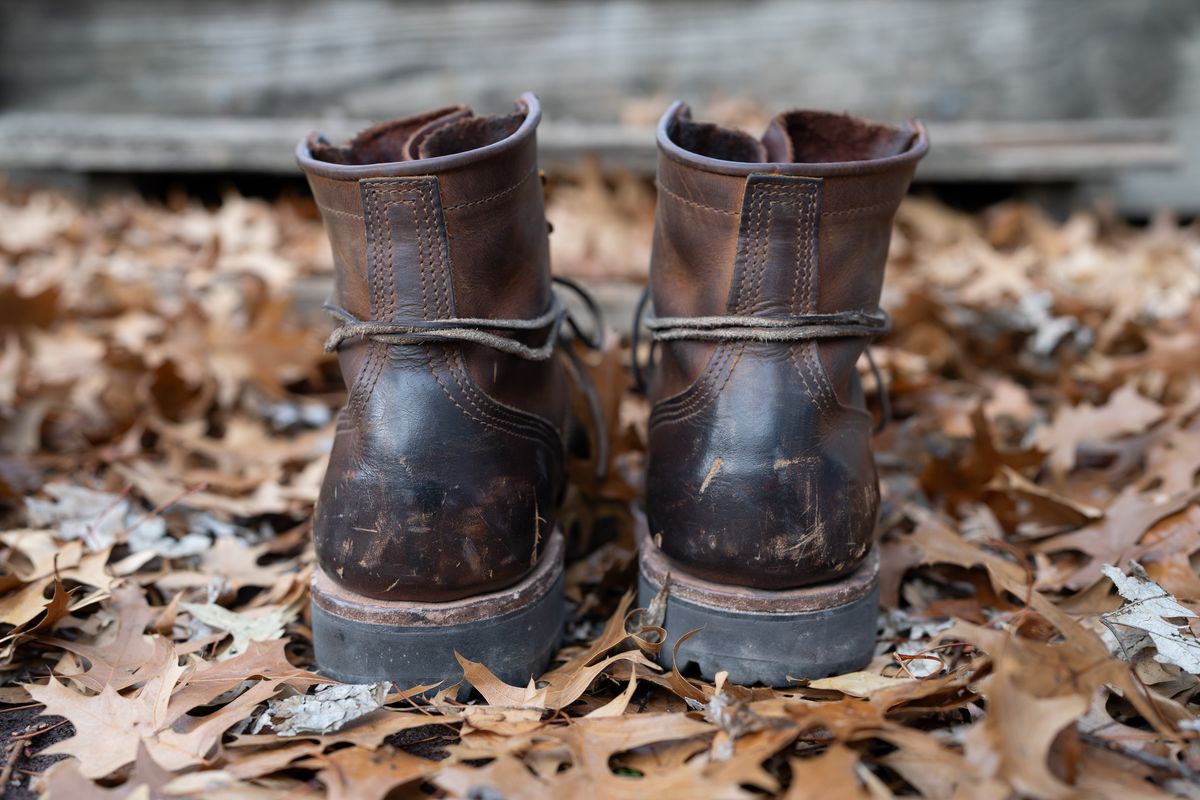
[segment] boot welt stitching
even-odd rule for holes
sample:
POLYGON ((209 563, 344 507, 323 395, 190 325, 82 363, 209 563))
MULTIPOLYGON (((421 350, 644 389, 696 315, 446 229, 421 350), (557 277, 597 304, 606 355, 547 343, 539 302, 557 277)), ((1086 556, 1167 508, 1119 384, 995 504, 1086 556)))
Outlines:
MULTIPOLYGON (((427 308, 430 300, 429 281, 434 280, 434 293, 439 311, 449 317, 453 308, 452 291, 443 247, 439 246, 433 210, 433 187, 425 180, 418 179, 419 185, 412 189, 396 187, 379 189, 376 183, 368 184, 367 193, 370 197, 371 235, 381 245, 390 226, 388 218, 380 213, 380 200, 384 195, 407 205, 413 216, 422 288, 422 305, 427 308), (416 209, 418 198, 422 206, 420 218, 416 209)), ((498 402, 475 384, 461 363, 462 353, 460 349, 453 351, 456 355, 444 359, 448 373, 458 385, 464 402, 469 403, 476 413, 472 413, 455 397, 441 377, 431 355, 426 361, 431 374, 447 398, 467 417, 494 430, 526 439, 555 451, 562 438, 549 421, 498 402)), ((395 312, 395 288, 391 282, 391 293, 386 295, 389 317, 395 312)), ((372 374, 371 390, 381 373, 386 359, 380 359, 372 374)), ((374 277, 377 294, 383 294, 385 278, 378 273, 374 277)), ((521 181, 508 189, 513 191, 536 171, 532 169, 521 181)), ((377 246, 373 263, 381 264, 383 257, 377 246)), ((388 277, 394 272, 394 264, 389 263, 388 277)), ((390 248, 388 254, 394 258, 394 248, 390 248)), ((414 179, 398 179, 407 183, 414 179)))
POLYGON ((695 416, 709 407, 721 393, 728 384, 743 355, 745 348, 745 343, 741 343, 737 348, 728 348, 734 355, 732 362, 724 373, 723 378, 715 391, 705 392, 702 401, 694 404, 684 412, 680 412, 665 419, 661 418, 653 419, 649 428, 653 429, 666 424, 675 424, 683 422, 695 416))
POLYGON ((691 200, 682 196, 670 188, 660 180, 656 182, 658 189, 680 202, 696 208, 729 216, 737 217, 741 217, 741 211, 731 211, 718 208, 691 200))
POLYGON ((459 203, 448 206, 443 206, 443 213, 449 212, 480 205, 491 202, 514 192, 526 183, 537 171, 536 163, 526 174, 515 183, 508 187, 485 197, 471 201, 459 203))
POLYGON ((447 356, 446 360, 452 376, 462 392, 464 397, 479 414, 489 418, 501 429, 524 438, 543 438, 545 444, 552 445, 545 430, 538 423, 543 421, 532 414, 525 418, 525 413, 500 403, 477 386, 463 365, 461 350, 451 356, 447 356))
POLYGON ((463 415, 487 428, 507 435, 511 435, 539 444, 545 443, 536 438, 504 429, 488 420, 477 417, 468 410, 454 397, 452 393, 442 380, 433 362, 433 357, 431 353, 427 359, 431 373, 447 398, 463 415))
MULTIPOLYGON (((700 375, 686 388, 657 406, 655 412, 662 410, 653 425, 689 418, 700 410, 707 408, 728 382, 731 372, 723 372, 729 360, 733 356, 735 367, 744 351, 744 345, 736 349, 718 344, 700 375), (721 373, 725 374, 719 389, 713 392, 721 373), (666 403, 672 403, 674 407, 666 407, 666 403)), ((755 274, 764 271, 767 248, 766 241, 768 237, 756 236, 752 242, 742 242, 744 270, 742 276, 733 278, 738 284, 732 301, 735 311, 742 312, 745 308, 742 296, 748 280, 753 281, 755 274)), ((754 196, 750 203, 751 209, 749 223, 751 229, 756 230, 760 226, 766 201, 762 187, 756 187, 754 196)), ((668 193, 687 203, 698 205, 673 193, 667 188, 668 193)), ((714 208, 702 206, 711 210, 720 211, 714 208)), ((768 211, 768 227, 770 224, 770 215, 768 211)))
POLYGON ((365 215, 333 208, 319 203, 315 203, 319 210, 326 213, 351 218, 357 220, 363 220, 365 215))
POLYGON ((826 211, 821 214, 822 217, 832 217, 864 213, 887 208, 898 208, 900 201, 887 201, 868 205, 833 211, 826 211))
MULTIPOLYGON (((384 306, 381 315, 390 319, 395 314, 394 247, 385 247, 384 238, 390 239, 391 226, 381 205, 381 197, 386 196, 406 206, 413 215, 414 228, 421 228, 416 212, 413 191, 408 188, 377 188, 393 185, 363 181, 368 202, 364 209, 367 213, 363 220, 368 220, 372 246, 372 260, 375 266, 372 281, 375 294, 371 299, 373 315, 380 315, 379 307, 384 306), (383 252, 385 248, 387 252, 385 267, 383 252)), ((373 393, 386 362, 386 348, 374 347, 368 350, 367 362, 362 370, 362 379, 356 380, 349 406, 356 417, 361 417, 373 393)), ((418 258, 422 265, 421 271, 423 303, 425 294, 424 239, 418 236, 418 258)))

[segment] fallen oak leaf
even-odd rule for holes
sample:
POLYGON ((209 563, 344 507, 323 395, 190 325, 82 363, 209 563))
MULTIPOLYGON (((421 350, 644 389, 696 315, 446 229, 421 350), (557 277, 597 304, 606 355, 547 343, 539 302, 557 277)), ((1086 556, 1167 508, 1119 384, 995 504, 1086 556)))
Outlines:
POLYGON ((607 621, 603 630, 586 648, 567 659, 564 663, 541 676, 541 684, 551 691, 560 690, 568 683, 575 680, 580 671, 597 659, 631 638, 636 639, 637 634, 632 634, 627 631, 626 626, 634 596, 632 591, 628 591, 622 597, 616 609, 607 621))
POLYGON ((202 661, 180 679, 178 688, 172 695, 169 716, 179 709, 187 710, 207 704, 246 681, 251 679, 270 680, 279 684, 301 689, 318 684, 329 684, 329 679, 290 664, 285 654, 286 640, 278 639, 269 641, 251 641, 244 652, 234 657, 214 662, 202 661))
POLYGON ((1011 796, 1011 788, 997 779, 982 776, 976 766, 965 759, 961 753, 946 746, 930 735, 910 728, 889 728, 874 733, 874 737, 895 746, 895 751, 884 756, 880 761, 894 770, 923 796, 935 800, 950 800, 967 797, 983 800, 1005 800, 1011 796))
MULTIPOLYGON (((458 709, 441 709, 435 714, 422 710, 407 712, 381 708, 365 715, 341 730, 325 734, 301 733, 292 738, 296 741, 310 741, 318 743, 322 748, 337 744, 352 744, 368 748, 378 747, 388 737, 401 731, 436 724, 447 724, 459 721, 462 715, 458 709)), ((277 744, 282 740, 274 734, 250 734, 242 733, 226 746, 229 750, 245 750, 252 751, 259 746, 277 744)))
POLYGON ((625 690, 604 705, 594 709, 586 714, 585 718, 619 717, 624 714, 638 686, 635 666, 630 664, 630 674, 625 690))
POLYGON ((672 666, 667 676, 671 690, 687 702, 689 706, 697 709, 702 708, 709 698, 711 692, 696 686, 696 684, 684 677, 678 670, 677 661, 678 652, 681 645, 694 636, 699 635, 703 629, 695 629, 679 636, 673 646, 672 651, 672 666))
POLYGON ((547 707, 547 687, 538 688, 532 678, 527 686, 523 687, 514 686, 506 683, 493 674, 484 664, 467 659, 456 651, 454 654, 463 670, 464 678, 491 706, 514 708, 530 708, 543 709, 547 707))
POLYGON ((87 660, 88 665, 84 673, 69 676, 73 681, 97 693, 110 684, 114 689, 122 690, 146 678, 146 668, 164 665, 167 658, 175 655, 170 643, 165 638, 148 636, 143 633, 155 614, 148 604, 140 587, 132 583, 115 589, 105 609, 113 614, 114 622, 92 643, 50 638, 46 642, 87 660))
POLYGON ((286 560, 262 566, 258 560, 270 552, 271 542, 266 542, 251 546, 234 536, 225 536, 218 539, 198 557, 199 565, 196 570, 176 570, 155 581, 159 588, 167 592, 210 585, 216 576, 227 591, 236 592, 245 587, 273 587, 295 570, 295 564, 286 560))
POLYGON ((1117 688, 1161 735, 1174 735, 1173 725, 1190 716, 1177 703, 1150 693, 1136 681, 1127 664, 1113 657, 1101 639, 1029 585, 1029 574, 1019 566, 966 542, 936 517, 919 509, 910 509, 909 514, 920 521, 908 540, 920 548, 925 563, 949 563, 968 568, 983 567, 993 586, 1012 595, 1028 605, 1061 633, 1065 641, 1056 646, 1035 642, 960 621, 944 634, 947 638, 971 643, 990 653, 999 653, 1003 648, 1026 649, 1025 663, 1038 663, 1041 669, 1029 671, 1029 679, 1046 680, 1050 686, 1076 686, 1095 691, 1107 684, 1117 688))
POLYGON ((173 771, 206 762, 227 729, 246 718, 259 703, 276 693, 282 685, 268 681, 259 682, 213 714, 195 718, 185 716, 186 709, 169 709, 171 693, 184 668, 168 661, 167 666, 148 680, 134 696, 124 696, 108 685, 97 695, 85 696, 53 678, 45 685, 26 685, 33 700, 45 706, 43 714, 66 717, 75 728, 74 736, 57 742, 41 752, 46 755, 63 754, 74 756, 80 760, 80 772, 87 778, 102 778, 135 760, 140 747, 145 747, 151 757, 165 769, 173 771))
MULTIPOLYGON (((609 764, 616 754, 657 743, 701 737, 718 730, 712 724, 684 714, 641 714, 631 716, 576 720, 569 726, 542 730, 536 735, 567 745, 573 766, 551 778, 555 796, 644 797, 653 795, 703 797, 737 795, 740 780, 704 775, 706 760, 693 760, 686 771, 656 775, 649 774, 635 780, 613 774, 609 764)), ((743 760, 732 763, 740 777, 743 760)))
POLYGON ((227 632, 233 639, 232 645, 217 658, 231 658, 246 651, 251 642, 272 640, 282 637, 286 625, 299 610, 293 606, 286 606, 273 609, 259 609, 254 614, 235 612, 213 603, 206 604, 184 603, 179 604, 197 620, 207 625, 227 632))
POLYGON ((710 760, 715 761, 726 761, 734 755, 735 742, 746 734, 762 730, 767 727, 767 721, 755 711, 743 700, 738 699, 721 690, 727 675, 723 672, 717 676, 717 685, 716 690, 705 705, 703 711, 705 720, 716 725, 719 729, 710 749, 710 760))
MULTIPOLYGON (((103 777, 135 760, 141 741, 153 738, 163 725, 171 690, 182 671, 182 667, 170 665, 153 677, 132 697, 123 696, 110 686, 105 687, 98 695, 86 696, 68 688, 52 676, 46 685, 28 684, 26 688, 35 701, 45 706, 44 714, 62 716, 69 720, 75 728, 75 736, 53 744, 43 752, 47 754, 62 753, 80 758, 82 775, 89 778, 103 777)), ((187 759, 184 763, 195 763, 195 759, 187 759)))
POLYGON ((65 482, 52 482, 43 486, 41 490, 51 498, 46 500, 31 497, 25 498, 26 513, 31 523, 38 528, 53 527, 62 540, 82 540, 91 551, 103 549, 115 543, 125 531, 128 519, 133 512, 131 505, 125 494, 112 494, 65 482))
POLYGON ((1049 452, 1048 460, 1051 470, 1058 476, 1063 476, 1075 466, 1077 449, 1081 443, 1089 441, 1104 441, 1143 431, 1163 418, 1165 412, 1162 406, 1142 396, 1131 383, 1113 392, 1105 404, 1098 406, 1083 403, 1075 407, 1061 406, 1050 424, 1037 429, 1034 440, 1036 446, 1049 452))
POLYGON ((891 677, 872 672, 864 672, 860 671, 809 681, 806 688, 836 691, 849 696, 866 699, 877 693, 916 682, 914 677, 891 677))
POLYGON ((262 741, 250 746, 227 746, 223 753, 223 770, 235 777, 244 780, 262 777, 287 768, 298 759, 314 755, 325 749, 324 743, 303 739, 286 742, 278 746, 273 746, 265 740, 271 737, 253 737, 262 741))
POLYGON ((461 709, 460 715, 463 725, 460 731, 461 740, 465 743, 473 742, 472 734, 476 732, 485 732, 489 734, 498 734, 503 737, 511 737, 530 733, 544 726, 543 710, 539 708, 504 708, 487 705, 470 705, 461 709))
POLYGON ((1200 468, 1200 430, 1187 430, 1173 429, 1164 432, 1162 438, 1147 452, 1147 469, 1141 484, 1147 488, 1153 488, 1162 493, 1170 495, 1194 489, 1196 476, 1200 468))
POLYGON ((1007 782, 1019 795, 1057 799, 1077 796, 1075 790, 1056 776, 1047 765, 1052 745, 1061 732, 1074 724, 1088 709, 1089 697, 1081 694, 1067 694, 1051 698, 1034 696, 1020 687, 1011 672, 1023 667, 1009 659, 981 684, 983 693, 988 699, 988 712, 983 722, 969 728, 964 737, 966 760, 977 768, 982 775, 1007 782))
POLYGON ((4 637, 9 640, 20 634, 28 634, 51 627, 65 616, 70 609, 72 597, 78 587, 68 592, 58 577, 53 577, 29 585, 19 591, 0 600, 0 622, 16 626, 4 637), (53 586, 52 596, 48 599, 44 597, 45 588, 49 585, 53 586))
POLYGON ((469 799, 492 796, 520 798, 524 800, 555 800, 563 795, 554 790, 547 782, 530 771, 520 759, 511 755, 501 755, 480 768, 459 764, 453 764, 438 771, 431 780, 447 797, 469 799))
POLYGON ((576 701, 599 675, 615 665, 624 662, 645 667, 649 670, 659 670, 658 665, 650 661, 638 650, 627 651, 590 663, 595 659, 638 634, 626 632, 625 624, 633 593, 627 592, 599 636, 583 651, 545 675, 536 683, 532 680, 525 688, 509 685, 500 680, 484 665, 467 659, 460 654, 455 654, 464 671, 464 679, 471 683, 491 705, 507 707, 561 709, 576 701))
POLYGON ((72 759, 59 761, 44 774, 39 789, 51 800, 58 798, 116 800, 125 800, 129 798, 150 798, 162 796, 162 789, 175 777, 173 773, 162 768, 151 756, 143 743, 139 743, 137 754, 132 772, 118 787, 101 787, 82 774, 78 762, 72 759))
POLYGON ((791 769, 791 782, 781 800, 824 800, 829 797, 844 798, 848 800, 866 800, 871 797, 856 776, 859 765, 859 756, 851 749, 835 742, 818 756, 807 758, 789 757, 788 762, 791 769))
POLYGON ((386 747, 375 750, 354 746, 318 758, 327 765, 316 777, 325 784, 329 800, 374 800, 385 797, 391 790, 432 774, 438 770, 438 762, 412 755, 391 747, 386 747))
POLYGON ((1133 557, 1133 551, 1145 533, 1158 523, 1183 511, 1200 499, 1200 490, 1195 489, 1172 496, 1142 493, 1130 486, 1125 488, 1107 508, 1103 519, 1077 531, 1052 537, 1035 545, 1033 551, 1040 553, 1057 553, 1070 550, 1081 552, 1090 558, 1086 563, 1062 582, 1065 587, 1076 590, 1087 588, 1102 578, 1103 564, 1124 563, 1133 557))
POLYGON ((11 549, 5 565, 6 571, 23 583, 30 583, 38 579, 52 576, 57 569, 60 573, 64 570, 76 566, 83 556, 84 546, 80 540, 61 542, 52 529, 18 529, 0 533, 0 541, 11 549))

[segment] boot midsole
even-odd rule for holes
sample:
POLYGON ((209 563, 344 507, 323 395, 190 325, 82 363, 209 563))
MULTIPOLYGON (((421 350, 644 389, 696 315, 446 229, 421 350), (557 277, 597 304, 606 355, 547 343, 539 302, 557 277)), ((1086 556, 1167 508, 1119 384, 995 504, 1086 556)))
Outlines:
POLYGON ((560 642, 565 608, 563 594, 563 544, 561 534, 555 530, 534 569, 519 583, 498 591, 447 602, 385 601, 357 595, 336 584, 318 568, 312 580, 313 641, 319 670, 339 680, 360 683, 390 680, 402 689, 441 682, 442 689, 461 680, 463 673, 454 653, 485 665, 504 681, 523 685, 542 671, 560 642))

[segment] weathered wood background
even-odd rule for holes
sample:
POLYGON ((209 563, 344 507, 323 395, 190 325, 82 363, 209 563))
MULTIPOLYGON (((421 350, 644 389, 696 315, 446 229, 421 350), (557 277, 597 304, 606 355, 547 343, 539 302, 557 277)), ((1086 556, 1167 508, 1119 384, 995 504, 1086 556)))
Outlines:
POLYGON ((917 116, 928 120, 936 147, 922 174, 937 180, 1106 180, 1116 187, 1123 207, 1143 211, 1162 204, 1200 211, 1200 0, 900 0, 661 2, 642 0, 586 3, 535 1, 406 3, 383 0, 117 0, 113 2, 0 0, 0 169, 290 171, 290 142, 314 125, 342 134, 358 124, 456 100, 489 110, 502 109, 522 90, 534 88, 545 103, 548 124, 543 139, 550 160, 570 160, 588 150, 640 170, 652 164, 652 143, 643 130, 653 112, 676 95, 698 107, 738 96, 769 110, 800 105, 834 108, 887 119, 917 116))

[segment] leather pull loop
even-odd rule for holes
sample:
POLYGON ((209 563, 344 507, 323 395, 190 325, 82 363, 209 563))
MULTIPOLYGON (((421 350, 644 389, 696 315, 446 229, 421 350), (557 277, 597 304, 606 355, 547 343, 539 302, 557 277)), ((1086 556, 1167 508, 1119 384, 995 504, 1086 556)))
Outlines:
MULTIPOLYGON (((873 338, 891 331, 891 319, 882 308, 872 312, 852 311, 821 314, 803 314, 773 317, 756 317, 735 315, 700 317, 646 317, 650 295, 650 287, 646 286, 638 303, 631 335, 632 369, 636 389, 643 393, 646 389, 645 375, 637 353, 642 326, 650 331, 651 348, 649 362, 653 362, 653 349, 657 342, 686 340, 703 341, 795 342, 844 337, 860 336, 873 338)), ((891 406, 886 385, 868 347, 865 351, 873 374, 879 387, 881 419, 875 430, 879 433, 891 420, 891 406)))

